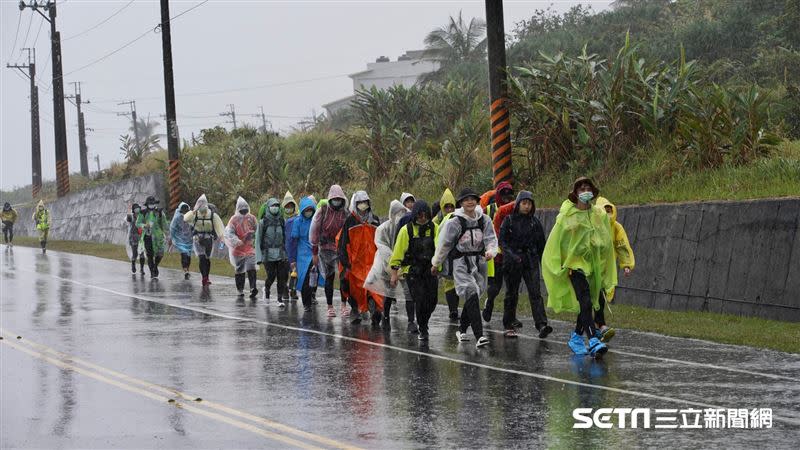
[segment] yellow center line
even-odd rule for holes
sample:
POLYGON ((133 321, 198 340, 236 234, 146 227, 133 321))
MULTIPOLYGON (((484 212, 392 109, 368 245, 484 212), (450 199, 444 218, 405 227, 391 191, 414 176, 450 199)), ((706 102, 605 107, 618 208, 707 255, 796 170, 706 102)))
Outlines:
MULTIPOLYGON (((171 397, 163 397, 130 385, 135 384, 152 390, 191 401, 199 397, 132 377, 124 374, 80 359, 26 339, 18 342, 13 342, 15 334, 0 328, 0 333, 5 337, 1 342, 19 350, 61 367, 69 369, 132 392, 140 394, 152 399, 164 402, 170 401, 171 397), (99 372, 109 376, 117 378, 121 381, 108 378, 94 372, 99 372), (37 350, 31 350, 21 345, 23 343, 37 350), (86 366, 86 370, 77 365, 86 366), (88 369, 96 371, 91 373, 88 369)), ((336 448, 350 450, 359 450, 358 447, 304 431, 232 408, 227 406, 206 400, 202 400, 198 405, 241 418, 272 428, 279 431, 319 443, 329 448, 336 448)), ((303 448, 316 448, 299 441, 255 427, 251 425, 184 403, 174 402, 175 406, 210 417, 249 431, 303 448), (281 439, 274 438, 279 435, 281 439)))

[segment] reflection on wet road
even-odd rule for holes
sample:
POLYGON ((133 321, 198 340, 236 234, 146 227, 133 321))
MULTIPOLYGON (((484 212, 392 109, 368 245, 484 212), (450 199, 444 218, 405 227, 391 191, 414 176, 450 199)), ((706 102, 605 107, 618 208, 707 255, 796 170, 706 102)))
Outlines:
POLYGON ((403 315, 393 315, 391 332, 325 317, 324 304, 305 316, 296 302, 281 310, 273 303, 237 301, 232 281, 217 277, 209 290, 202 290, 197 279, 185 281, 180 273, 164 270, 158 283, 129 274, 127 264, 92 257, 51 252, 44 256, 26 248, 2 249, 0 324, 3 339, 0 348, 2 403, 2 447, 243 448, 266 447, 359 448, 650 446, 721 446, 730 444, 793 447, 800 437, 800 356, 627 331, 620 332, 603 361, 572 357, 565 344, 571 325, 555 322, 556 332, 544 341, 533 336, 531 322, 525 320, 521 339, 507 340, 490 328, 491 345, 482 350, 457 342, 443 306, 435 311, 428 345, 406 334, 403 315), (574 408, 773 408, 774 428, 761 430, 690 430, 572 429, 574 408))

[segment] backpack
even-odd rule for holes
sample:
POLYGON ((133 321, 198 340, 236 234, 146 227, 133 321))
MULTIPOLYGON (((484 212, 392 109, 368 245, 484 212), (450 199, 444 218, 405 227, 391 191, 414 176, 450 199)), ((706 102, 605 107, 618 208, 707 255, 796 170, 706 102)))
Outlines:
MULTIPOLYGON (((482 242, 479 250, 470 252, 462 252, 457 249, 457 245, 466 233, 476 229, 483 231, 485 224, 485 216, 482 215, 475 226, 469 226, 469 222, 464 217, 458 216, 452 216, 450 220, 458 219, 462 230, 456 240, 456 244, 449 253, 447 257, 447 263, 445 267, 445 273, 452 277, 453 271, 453 262, 457 259, 474 256, 482 256, 486 252, 482 242)), ((469 259, 467 259, 468 266, 472 264, 469 259)))
MULTIPOLYGON (((265 239, 267 234, 266 231, 269 227, 277 227, 277 225, 268 225, 266 222, 267 216, 265 215, 270 213, 266 213, 262 219, 262 224, 264 231, 261 236, 262 242, 258 244, 263 246, 261 247, 264 248, 263 244, 263 240, 265 239)), ((285 241, 286 236, 285 227, 285 220, 283 217, 279 217, 279 225, 282 232, 283 239, 281 242, 280 246, 283 246, 285 241)))
POLYGON ((421 274, 430 268, 432 259, 435 253, 434 232, 435 228, 433 223, 430 220, 428 223, 419 227, 419 232, 418 236, 414 236, 414 227, 412 221, 406 224, 409 240, 408 247, 401 263, 402 266, 410 266, 409 273, 416 274, 421 274))
POLYGON ((218 234, 217 236, 216 230, 213 224, 213 220, 215 215, 217 215, 215 208, 210 207, 209 205, 209 209, 211 213, 211 218, 207 219, 198 219, 198 215, 196 211, 195 214, 194 219, 192 223, 192 235, 206 234, 210 234, 214 240, 218 239, 218 234), (200 232, 196 231, 196 224, 198 220, 205 221, 211 221, 211 232, 200 232))

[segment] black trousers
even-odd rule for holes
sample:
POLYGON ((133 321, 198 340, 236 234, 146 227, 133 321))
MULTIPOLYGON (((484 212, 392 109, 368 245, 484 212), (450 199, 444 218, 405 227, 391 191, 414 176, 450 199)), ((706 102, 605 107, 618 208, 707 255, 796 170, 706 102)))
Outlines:
MULTIPOLYGON (((301 291, 301 295, 302 303, 304 307, 311 307, 312 305, 313 295, 316 288, 309 286, 310 275, 313 262, 311 262, 308 267, 304 281, 302 285, 301 291)), ((326 278, 326 287, 327 285, 327 276, 326 278)))
POLYGON ((11 222, 3 222, 3 229, 4 241, 5 243, 9 243, 13 241, 13 228, 14 224, 11 222))
POLYGON ((289 264, 287 260, 282 260, 278 261, 269 261, 264 263, 267 276, 265 283, 265 292, 268 297, 272 285, 277 279, 277 288, 278 300, 281 300, 285 294, 286 295, 288 286, 287 285, 289 274, 289 264))
POLYGON ((184 269, 188 270, 190 266, 191 260, 191 254, 189 253, 181 253, 181 267, 184 269))
POLYGON ((145 252, 147 257, 147 261, 151 276, 158 276, 159 272, 158 270, 158 266, 160 263, 163 255, 156 255, 151 235, 145 235, 144 238, 145 252))
POLYGON ((494 299, 498 296, 502 289, 504 278, 504 264, 501 260, 495 259, 494 262, 495 272, 494 277, 488 278, 487 297, 486 307, 491 311, 494 305, 494 299))
POLYGON ((202 248, 199 257, 199 266, 201 274, 203 278, 208 278, 210 272, 211 264, 210 256, 212 252, 213 244, 213 239, 209 237, 199 237, 198 240, 198 245, 202 248))
POLYGON ((238 290, 243 290, 245 285, 245 278, 249 282, 249 286, 251 290, 256 289, 257 278, 257 274, 256 270, 249 270, 244 273, 239 273, 235 274, 235 280, 236 286, 238 290))
POLYGON ((569 277, 575 291, 576 297, 580 306, 580 311, 577 318, 575 332, 580 335, 585 333, 590 338, 594 336, 596 330, 593 319, 592 314, 593 309, 588 281, 583 273, 579 271, 572 271, 569 277))
POLYGON ((430 269, 422 271, 420 274, 409 274, 407 278, 408 285, 415 307, 416 317, 420 333, 427 333, 429 320, 436 307, 438 300, 438 285, 437 278, 430 274, 430 269))
POLYGON ((520 284, 524 281, 528 294, 536 329, 538 330, 547 324, 547 319, 543 299, 540 292, 539 265, 536 261, 533 268, 528 264, 523 263, 519 264, 506 264, 505 269, 506 287, 507 289, 504 301, 504 307, 503 324, 506 329, 510 329, 512 324, 517 320, 516 314, 517 310, 520 284))
POLYGON ((482 320, 479 303, 479 299, 477 295, 474 295, 466 299, 463 308, 460 320, 460 329, 461 333, 466 333, 467 328, 471 326, 476 339, 483 336, 482 320))
POLYGON ((602 290, 599 296, 599 305, 600 309, 594 312, 594 320, 597 326, 601 327, 606 325, 604 318, 604 311, 606 303, 605 294, 602 290))

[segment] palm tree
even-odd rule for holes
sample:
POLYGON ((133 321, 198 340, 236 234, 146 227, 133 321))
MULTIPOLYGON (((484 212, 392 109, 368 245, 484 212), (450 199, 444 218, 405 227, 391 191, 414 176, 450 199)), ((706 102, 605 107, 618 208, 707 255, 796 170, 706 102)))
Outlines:
POLYGON ((159 141, 163 135, 155 132, 160 125, 160 123, 156 121, 151 121, 149 117, 146 119, 138 119, 135 124, 136 128, 135 131, 133 125, 129 127, 129 131, 138 136, 140 146, 145 148, 145 152, 161 149, 159 141))
POLYGON ((469 23, 465 22, 460 11, 457 18, 450 16, 448 25, 432 31, 427 35, 424 41, 426 48, 423 57, 435 60, 441 64, 434 78, 440 76, 454 66, 464 63, 480 63, 486 60, 487 50, 486 25, 483 20, 475 18, 470 19, 469 23))

